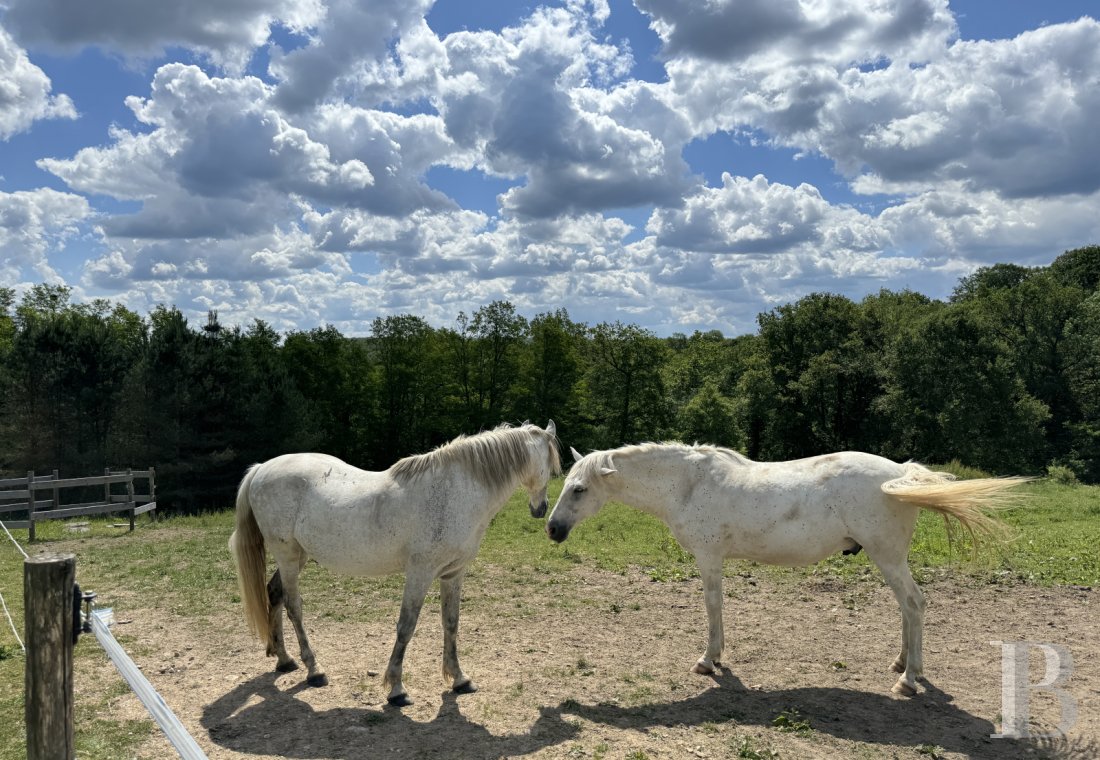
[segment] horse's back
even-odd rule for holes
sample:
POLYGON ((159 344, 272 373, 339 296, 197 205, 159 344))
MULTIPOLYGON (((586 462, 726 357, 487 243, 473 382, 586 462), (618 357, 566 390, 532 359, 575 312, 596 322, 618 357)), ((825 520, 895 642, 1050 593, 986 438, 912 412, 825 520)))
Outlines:
POLYGON ((311 516, 334 509, 342 511, 350 508, 353 503, 362 501, 364 495, 379 487, 378 481, 385 479, 379 474, 359 469, 334 456, 317 453, 296 453, 279 456, 258 465, 250 483, 248 497, 258 521, 267 535, 288 537, 311 516))
POLYGON ((882 483, 900 476, 904 473, 904 466, 879 456, 857 451, 845 451, 787 461, 730 463, 721 460, 712 471, 712 477, 727 490, 737 493, 739 497, 762 503, 775 500, 826 501, 864 498, 879 493, 882 483))
POLYGON ((726 556, 748 558, 772 564, 795 565, 810 564, 849 546, 895 508, 881 490, 881 484, 902 474, 903 466, 873 454, 846 451, 802 459, 776 462, 721 463, 714 471, 721 503, 716 502, 710 515, 714 527, 722 526, 720 542, 725 546, 726 556))

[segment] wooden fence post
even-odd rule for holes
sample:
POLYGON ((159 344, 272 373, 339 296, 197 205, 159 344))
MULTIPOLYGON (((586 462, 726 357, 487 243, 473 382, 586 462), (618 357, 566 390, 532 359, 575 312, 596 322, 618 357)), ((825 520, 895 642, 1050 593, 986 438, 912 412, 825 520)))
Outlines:
MULTIPOLYGON (((55 510, 60 508, 60 490, 55 483, 52 492, 52 506, 51 508, 55 510)), ((59 478, 59 470, 55 468, 52 472, 53 480, 56 482, 59 478)))
MULTIPOLYGON (((150 501, 156 503, 155 482, 155 468, 150 465, 148 469, 149 475, 148 481, 149 485, 149 493, 150 501)), ((159 508, 150 511, 150 515, 153 522, 158 521, 157 514, 159 508)))
POLYGON ((129 512, 129 531, 133 532, 135 528, 135 491, 133 479, 133 472, 132 468, 127 468, 126 472, 128 479, 126 483, 129 512))
POLYGON ((76 565, 75 556, 71 554, 44 554, 28 558, 24 564, 24 601, 26 652, 25 675, 25 711, 27 731, 27 760, 70 760, 75 757, 74 732, 73 645, 73 599, 76 565))
POLYGON ((35 527, 34 514, 35 508, 34 471, 28 471, 27 479, 28 497, 28 542, 34 542, 35 538, 35 527))

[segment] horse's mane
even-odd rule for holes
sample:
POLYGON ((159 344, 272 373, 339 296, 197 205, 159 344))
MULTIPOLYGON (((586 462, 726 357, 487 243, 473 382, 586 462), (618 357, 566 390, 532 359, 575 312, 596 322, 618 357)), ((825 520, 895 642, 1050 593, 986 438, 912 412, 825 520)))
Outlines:
POLYGON ((471 436, 461 435, 449 442, 427 453, 410 456, 400 460, 389 469, 390 474, 399 481, 407 482, 449 464, 462 464, 482 483, 494 489, 506 488, 512 485, 515 473, 523 471, 528 465, 527 440, 533 436, 543 436, 549 439, 550 470, 554 474, 561 473, 560 454, 556 437, 535 425, 529 423, 515 428, 505 423, 492 430, 482 432, 471 436))
POLYGON ((752 460, 736 451, 731 449, 714 445, 697 443, 687 444, 676 441, 648 442, 624 446, 614 449, 593 452, 585 456, 573 466, 577 474, 590 475, 605 468, 614 469, 614 456, 628 457, 635 454, 644 454, 659 450, 665 450, 726 459, 737 465, 751 464, 752 460))

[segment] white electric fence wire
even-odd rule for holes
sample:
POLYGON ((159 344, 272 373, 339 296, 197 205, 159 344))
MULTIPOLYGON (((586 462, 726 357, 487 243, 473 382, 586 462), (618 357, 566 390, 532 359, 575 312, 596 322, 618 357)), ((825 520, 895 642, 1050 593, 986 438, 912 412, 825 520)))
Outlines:
POLYGON ((29 559, 29 557, 25 550, 21 546, 12 535, 5 524, 0 520, 0 525, 9 538, 19 551, 25 559, 29 559))
MULTIPOLYGON (((25 645, 20 637, 16 626, 9 611, 2 594, 0 594, 0 606, 2 606, 6 617, 18 643, 22 651, 26 651, 25 645)), ((12 535, 4 523, 0 520, 0 525, 8 537, 25 559, 29 558, 27 554, 12 535)))
MULTIPOLYGON (((93 631, 97 639, 124 679, 147 709, 183 760, 208 760, 206 755, 172 711, 129 657, 114 637, 103 618, 109 611, 92 611, 91 619, 93 631)), ((1 594, 0 602, 21 648, 26 650, 1 594)), ((30 558, 10 533, 1 520, 0 525, 26 560, 30 558)))
POLYGON ((22 651, 25 653, 26 649, 24 644, 19 634, 1 593, 0 595, 0 605, 2 605, 6 617, 18 643, 22 651))
POLYGON ((207 760, 207 756, 175 715, 119 644, 102 618, 100 611, 93 610, 91 617, 93 631, 97 639, 122 676, 152 716, 173 746, 184 760, 207 760))

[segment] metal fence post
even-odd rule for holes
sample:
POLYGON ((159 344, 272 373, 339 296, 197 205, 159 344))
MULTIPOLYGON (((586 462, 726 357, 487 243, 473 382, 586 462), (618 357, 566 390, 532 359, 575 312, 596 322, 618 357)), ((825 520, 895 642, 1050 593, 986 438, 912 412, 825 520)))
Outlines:
POLYGON ((74 727, 73 650, 73 599, 76 565, 75 555, 69 554, 43 554, 26 559, 24 565, 25 636, 26 644, 25 685, 25 712, 27 731, 27 760, 70 760, 75 757, 74 727))

